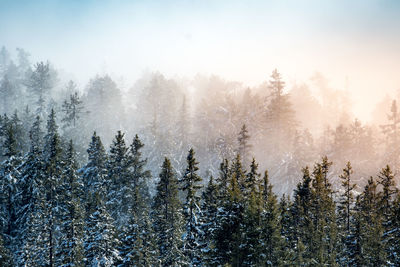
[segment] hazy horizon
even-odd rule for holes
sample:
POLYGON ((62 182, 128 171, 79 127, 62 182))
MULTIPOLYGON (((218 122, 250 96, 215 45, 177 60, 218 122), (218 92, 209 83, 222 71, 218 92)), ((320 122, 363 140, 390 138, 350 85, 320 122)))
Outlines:
POLYGON ((18 46, 32 53, 32 62, 49 60, 58 69, 75 79, 83 88, 89 79, 98 73, 110 73, 116 77, 123 77, 123 84, 127 89, 146 71, 158 71, 169 77, 192 77, 198 74, 216 74, 228 80, 240 81, 249 86, 256 86, 268 80, 272 69, 278 68, 287 84, 289 90, 294 83, 308 83, 315 72, 321 72, 328 80, 332 88, 342 90, 348 88, 352 98, 354 115, 367 122, 375 106, 387 93, 393 97, 400 88, 400 67, 399 34, 400 20, 396 16, 400 8, 400 3, 396 1, 295 1, 252 1, 244 3, 237 1, 157 1, 150 2, 124 1, 0 1, 0 44, 12 51, 18 46))

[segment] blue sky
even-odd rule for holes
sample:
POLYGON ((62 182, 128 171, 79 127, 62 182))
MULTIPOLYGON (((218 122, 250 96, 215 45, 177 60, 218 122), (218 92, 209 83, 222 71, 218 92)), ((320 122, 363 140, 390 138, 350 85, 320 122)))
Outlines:
POLYGON ((288 83, 307 81, 314 71, 320 71, 328 77, 334 87, 340 88, 344 86, 345 76, 349 78, 353 97, 363 94, 363 101, 356 103, 356 112, 360 113, 379 96, 383 96, 382 91, 393 92, 400 89, 400 1, 391 0, 373 1, 367 0, 259 1, 167 1, 129 1, 117 0, 111 1, 90 0, 16 1, 0 0, 0 44, 12 50, 16 47, 22 47, 31 52, 34 60, 50 60, 59 68, 71 73, 82 83, 95 74, 104 71, 122 75, 128 84, 138 78, 144 70, 157 70, 168 75, 192 76, 197 73, 218 74, 228 79, 238 80, 250 85, 256 85, 267 79, 272 69, 278 66, 288 83), (365 89, 370 93, 365 96, 365 89))

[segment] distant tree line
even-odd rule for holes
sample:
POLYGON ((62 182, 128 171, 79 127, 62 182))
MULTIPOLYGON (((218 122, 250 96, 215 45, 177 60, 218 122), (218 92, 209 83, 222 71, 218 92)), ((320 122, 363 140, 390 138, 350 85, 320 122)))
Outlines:
MULTIPOLYGON (((147 166, 153 173, 157 173, 165 157, 169 158, 172 166, 179 176, 183 175, 188 150, 192 147, 200 164, 201 176, 218 176, 220 162, 225 159, 232 161, 237 153, 241 153, 243 167, 247 172, 253 156, 258 159, 261 169, 267 169, 276 194, 293 196, 303 166, 311 166, 315 160, 326 155, 334 162, 328 175, 334 191, 339 189, 340 183, 337 178, 349 159, 356 174, 355 180, 361 187, 367 184, 368 178, 382 166, 389 164, 395 174, 400 170, 400 117, 397 105, 399 99, 387 99, 378 106, 379 118, 374 120, 374 124, 364 124, 351 115, 350 95, 344 91, 330 88, 328 81, 320 74, 315 74, 310 82, 288 86, 276 68, 262 84, 250 88, 239 82, 227 81, 217 76, 197 76, 191 79, 168 78, 159 73, 145 73, 127 90, 122 90, 116 78, 107 74, 95 75, 84 84, 79 84, 64 73, 57 71, 54 65, 47 61, 32 62, 28 52, 18 47, 14 53, 3 46, 0 50, 0 110, 2 125, 10 121, 18 132, 17 149, 24 154, 29 151, 29 129, 37 115, 44 122, 53 109, 56 113, 59 133, 65 140, 73 140, 77 160, 80 165, 86 164, 87 141, 94 131, 103 138, 104 144, 108 147, 116 132, 121 129, 131 139, 133 133, 139 134, 145 146, 142 151, 148 158, 147 166), (239 146, 238 133, 247 139, 246 146, 239 146)), ((3 144, 7 129, 0 130, 0 160, 6 159, 3 144)), ((149 189, 154 190, 153 181, 149 189)))
POLYGON ((249 138, 245 125, 240 132, 236 157, 230 161, 226 159, 221 162, 218 175, 201 177, 195 151, 191 148, 187 154, 185 166, 179 175, 173 167, 169 158, 164 158, 153 192, 149 190, 152 178, 142 151, 144 145, 137 135, 127 144, 123 132, 118 131, 107 151, 96 132, 92 135, 87 151, 87 162, 80 168, 73 143, 60 136, 55 111, 51 110, 44 124, 39 115, 32 119, 28 134, 19 128, 21 123, 17 116, 1 116, 2 151, 4 159, 0 166, 0 266, 324 266, 400 266, 400 197, 392 171, 389 166, 384 167, 377 177, 369 179, 363 189, 356 191, 351 163, 346 164, 340 176, 341 186, 334 191, 329 174, 332 163, 325 156, 311 168, 305 167, 291 198, 284 195, 279 198, 274 192, 267 171, 260 173, 256 159, 246 156, 249 138), (249 160, 248 166, 243 166, 244 160, 249 160))

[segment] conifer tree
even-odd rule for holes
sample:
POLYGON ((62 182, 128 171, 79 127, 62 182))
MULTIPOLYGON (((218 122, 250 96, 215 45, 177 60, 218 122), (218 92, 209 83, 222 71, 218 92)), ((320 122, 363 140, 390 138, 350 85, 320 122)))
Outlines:
POLYGON ((84 198, 85 206, 85 214, 86 219, 93 211, 92 203, 96 203, 92 199, 97 191, 102 197, 106 196, 106 187, 107 171, 106 166, 107 156, 105 150, 101 141, 100 137, 94 132, 92 136, 91 141, 87 150, 88 156, 88 162, 83 168, 78 171, 81 173, 86 194, 84 198))
MULTIPOLYGON (((246 177, 245 173, 243 169, 241 158, 239 154, 237 154, 231 165, 230 171, 232 176, 234 176, 239 186, 239 189, 242 195, 246 190, 246 177)), ((252 175, 257 176, 254 172, 252 175)))
POLYGON ((336 219, 335 204, 332 195, 333 193, 329 182, 327 176, 330 164, 325 156, 320 163, 316 164, 313 172, 312 189, 312 199, 311 203, 313 226, 314 227, 313 231, 312 242, 310 248, 313 260, 314 260, 320 264, 335 264, 336 256, 336 244, 337 230, 336 219))
POLYGON ((256 192, 257 186, 259 185, 260 181, 259 182, 261 174, 259 173, 258 172, 258 165, 255 160, 255 158, 253 158, 251 163, 249 172, 246 174, 245 183, 245 196, 247 196, 251 191, 256 192))
POLYGON ((63 166, 62 158, 61 141, 58 132, 58 127, 56 123, 55 113, 52 108, 47 123, 47 133, 45 137, 44 151, 43 154, 45 175, 44 176, 45 203, 45 207, 47 211, 48 216, 45 220, 48 227, 48 240, 46 240, 48 248, 48 263, 50 267, 55 266, 55 256, 57 244, 57 232, 56 227, 58 222, 60 209, 59 205, 60 199, 60 188, 62 172, 62 164, 63 166))
POLYGON ((45 113, 45 104, 47 97, 48 93, 53 86, 54 82, 54 78, 50 66, 49 62, 43 63, 45 62, 40 62, 34 65, 34 69, 27 81, 27 86, 36 102, 35 103, 37 107, 36 112, 42 119, 45 113))
POLYGON ((213 249, 213 244, 212 242, 216 232, 217 224, 216 217, 218 209, 218 188, 214 181, 213 176, 210 176, 209 181, 205 189, 202 194, 202 200, 201 211, 202 209, 201 218, 201 230, 202 234, 201 236, 202 258, 202 262, 206 265, 214 265, 215 263, 212 253, 213 249))
POLYGON ((266 120, 268 129, 271 134, 272 146, 278 154, 282 153, 284 149, 283 145, 287 143, 282 140, 290 140, 293 136, 296 123, 294 116, 295 114, 291 103, 289 99, 289 95, 284 93, 285 82, 283 81, 281 76, 279 72, 275 68, 271 75, 271 79, 269 83, 269 88, 271 92, 270 97, 270 101, 267 107, 267 120, 266 120))
POLYGON ((356 206, 355 222, 356 226, 356 232, 355 249, 352 253, 352 264, 356 266, 383 266, 386 264, 387 256, 383 242, 383 236, 384 230, 382 224, 382 213, 378 212, 379 208, 379 201, 377 189, 377 185, 371 176, 362 194, 357 197, 356 206))
POLYGON ((343 170, 343 174, 338 177, 341 179, 342 190, 342 194, 340 196, 338 206, 338 218, 337 223, 339 230, 339 236, 340 250, 338 254, 338 262, 343 265, 349 266, 350 262, 351 252, 353 244, 352 240, 353 240, 354 229, 353 222, 354 196, 353 192, 356 186, 356 185, 351 182, 351 176, 353 172, 350 162, 348 162, 343 170))
POLYGON ((156 188, 156 194, 154 198, 152 208, 153 228, 155 233, 159 256, 161 266, 169 266, 178 265, 182 258, 180 250, 181 244, 180 236, 182 231, 181 227, 180 204, 178 197, 178 181, 168 158, 165 157, 159 177, 160 179, 156 188))
POLYGON ((3 237, 4 236, 0 235, 0 266, 9 267, 13 266, 12 265, 12 260, 10 256, 10 251, 5 247, 3 237))
POLYGON ((282 265, 287 265, 293 262, 294 256, 294 251, 293 247, 294 241, 293 234, 294 230, 297 226, 293 224, 293 218, 291 213, 292 203, 289 197, 283 195, 279 202, 280 226, 280 232, 282 239, 282 244, 280 260, 282 265))
POLYGON ((81 101, 79 96, 77 92, 74 92, 74 93, 70 95, 70 97, 69 101, 65 100, 62 106, 64 114, 64 118, 63 116, 62 121, 64 123, 65 127, 71 127, 75 128, 78 120, 80 119, 83 113, 83 102, 81 101))
POLYGON ((21 157, 18 157, 17 154, 16 142, 14 133, 14 127, 8 123, 6 130, 6 138, 4 144, 4 153, 5 159, 0 165, 0 190, 3 194, 0 194, 0 225, 1 233, 5 239, 5 244, 8 246, 14 230, 16 217, 15 211, 16 207, 15 205, 16 183, 17 182, 16 177, 18 176, 19 172, 18 168, 21 162, 21 157))
POLYGON ((83 185, 81 179, 77 174, 77 164, 75 158, 75 152, 73 146, 72 139, 69 144, 64 164, 64 168, 62 176, 62 182, 61 186, 62 190, 62 194, 60 204, 61 214, 59 224, 61 236, 61 240, 57 252, 57 266, 83 266, 83 261, 84 253, 83 248, 84 226, 84 210, 81 201, 83 194, 83 185))
MULTIPOLYGON (((145 168, 147 163, 147 159, 144 159, 142 155, 142 149, 144 145, 136 134, 130 146, 129 153, 128 157, 131 175, 130 187, 135 189, 134 194, 139 194, 138 196, 134 196, 132 205, 135 209, 140 210, 143 212, 148 213, 151 205, 150 202, 150 196, 149 192, 148 183, 151 178, 151 172, 145 168), (135 199, 141 199, 140 202, 135 201, 135 199)), ((137 212, 137 215, 140 216, 140 212, 137 212)))
POLYGON ((399 167, 399 146, 400 148, 399 141, 400 143, 399 130, 400 116, 396 100, 393 100, 391 106, 390 113, 387 117, 390 123, 384 125, 380 125, 382 131, 386 136, 386 142, 387 146, 385 154, 385 161, 393 166, 396 172, 399 167))
POLYGON ((392 171, 388 165, 382 169, 378 176, 378 185, 382 186, 382 191, 378 193, 379 203, 379 211, 382 215, 382 223, 384 231, 384 237, 383 242, 384 242, 387 255, 390 262, 394 262, 398 256, 391 252, 395 249, 396 239, 394 234, 397 229, 395 223, 394 219, 395 215, 395 208, 394 204, 398 193, 394 179, 394 175, 392 171))
POLYGON ((312 179, 308 167, 307 167, 302 170, 303 174, 302 180, 297 186, 294 192, 294 202, 291 210, 293 221, 294 228, 292 233, 293 244, 290 245, 294 251, 295 257, 295 262, 299 265, 309 264, 308 258, 311 258, 312 255, 310 251, 310 247, 312 242, 313 220, 311 214, 312 192, 312 179))
POLYGON ((219 181, 218 185, 219 189, 219 193, 218 208, 216 217, 217 225, 213 245, 215 247, 213 253, 215 261, 217 265, 232 264, 240 264, 242 261, 240 250, 241 224, 244 214, 243 215, 244 209, 243 196, 237 178, 238 176, 241 180, 244 175, 241 169, 240 155, 230 169, 226 160, 221 164, 219 181))
POLYGON ((265 257, 264 261, 266 266, 275 266, 281 264, 282 248, 281 230, 277 197, 272 191, 272 186, 269 181, 268 176, 267 170, 264 174, 261 194, 263 206, 262 207, 261 221, 262 229, 262 238, 263 242, 262 246, 265 257))
POLYGON ((388 253, 389 253, 389 258, 391 262, 394 266, 396 266, 400 265, 400 258, 397 256, 400 255, 400 194, 397 194, 394 204, 394 209, 392 219, 393 232, 391 234, 391 240, 390 245, 388 253))
POLYGON ((114 266, 122 260, 117 249, 120 245, 120 243, 116 230, 114 226, 114 222, 107 210, 103 200, 98 191, 92 197, 90 205, 93 210, 86 221, 85 233, 85 240, 84 245, 86 266, 100 266, 109 267, 114 266))
POLYGON ((192 147, 187 157, 187 166, 183 177, 179 180, 180 188, 184 194, 183 213, 184 219, 183 248, 183 252, 187 259, 189 265, 195 265, 199 264, 200 258, 200 250, 199 239, 201 234, 199 228, 200 224, 199 220, 200 210, 200 204, 199 202, 200 198, 197 193, 202 186, 198 184, 203 180, 197 173, 198 169, 198 163, 195 158, 195 153, 192 147))
POLYGON ((250 136, 247 129, 246 124, 243 124, 239 133, 238 138, 238 153, 241 157, 243 162, 243 167, 244 165, 246 169, 248 165, 249 165, 251 160, 250 155, 250 151, 252 147, 249 143, 250 136))
POLYGON ((127 214, 133 197, 132 190, 129 179, 130 179, 130 164, 128 156, 128 152, 129 148, 125 145, 124 134, 120 131, 118 131, 111 146, 107 163, 107 168, 108 172, 107 181, 108 199, 107 204, 109 212, 118 226, 125 224, 127 219, 127 214))
POLYGON ((28 265, 34 265, 34 255, 40 256, 44 247, 38 242, 37 238, 44 238, 43 234, 46 226, 42 220, 46 213, 44 209, 44 190, 43 185, 44 177, 44 164, 42 156, 42 138, 43 134, 40 127, 41 120, 38 115, 30 130, 30 150, 25 157, 23 162, 20 167, 20 173, 17 185, 19 194, 16 197, 16 208, 17 226, 16 240, 18 240, 15 255, 15 261, 19 264, 24 262, 28 265))

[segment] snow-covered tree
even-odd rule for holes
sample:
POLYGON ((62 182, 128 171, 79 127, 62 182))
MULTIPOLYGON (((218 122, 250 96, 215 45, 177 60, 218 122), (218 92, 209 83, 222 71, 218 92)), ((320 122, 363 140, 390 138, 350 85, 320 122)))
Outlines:
POLYGON ((168 158, 165 158, 159 176, 159 180, 156 189, 156 194, 153 201, 152 210, 153 227, 159 253, 159 257, 161 266, 169 266, 178 265, 182 259, 180 248, 181 247, 182 221, 180 212, 181 208, 179 199, 178 198, 178 180, 174 171, 168 158))
POLYGON ((187 166, 183 177, 179 180, 180 188, 184 195, 184 201, 182 210, 184 218, 183 247, 183 252, 187 258, 188 264, 191 265, 195 265, 199 264, 200 258, 200 249, 199 238, 201 234, 199 227, 200 225, 199 217, 201 213, 198 192, 201 187, 200 183, 203 179, 197 174, 198 168, 198 163, 195 158, 195 153, 193 149, 190 149, 187 158, 187 166))

